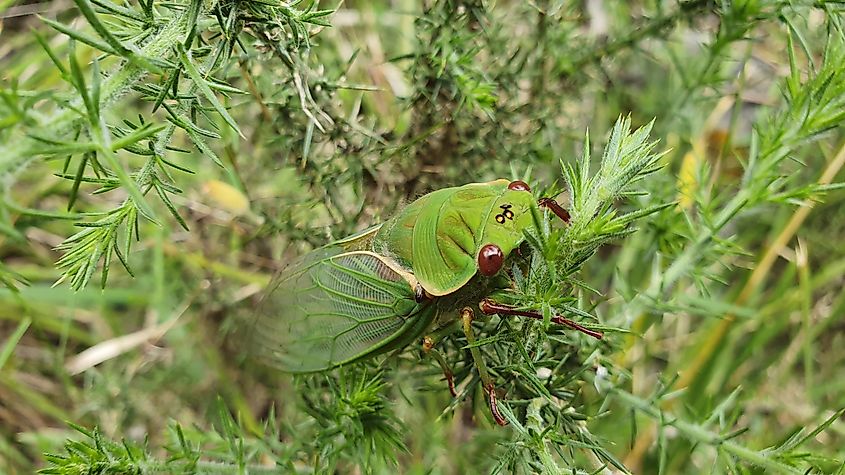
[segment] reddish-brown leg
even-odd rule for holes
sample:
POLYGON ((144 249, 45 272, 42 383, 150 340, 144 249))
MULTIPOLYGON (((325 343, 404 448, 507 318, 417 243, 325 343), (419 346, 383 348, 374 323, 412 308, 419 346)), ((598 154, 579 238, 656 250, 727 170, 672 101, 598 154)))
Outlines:
POLYGON ((457 394, 454 381, 454 376, 452 371, 442 354, 434 348, 435 342, 433 338, 429 336, 424 336, 422 344, 423 353, 432 356, 437 362, 442 370, 450 392, 453 397, 457 397, 457 394))
POLYGON ((461 311, 461 319, 465 335, 470 346, 470 352, 479 374, 483 387, 487 394, 491 412, 495 421, 499 425, 507 425, 507 422, 501 414, 497 405, 497 397, 492 379, 489 374, 486 365, 483 360, 481 353, 478 347, 474 346, 476 342, 472 328, 472 322, 474 318, 474 311, 469 307, 464 307, 461 311))
MULTIPOLYGON (((536 311, 518 310, 511 306, 495 302, 490 299, 485 298, 480 302, 479 306, 483 313, 488 315, 493 314, 520 316, 540 320, 544 319, 542 314, 536 311)), ((603 333, 595 330, 591 330, 571 320, 557 314, 550 319, 554 323, 564 325, 597 339, 603 339, 603 333)))
POLYGON ((538 202, 538 206, 545 207, 549 209, 563 221, 568 224, 570 220, 570 215, 568 211, 562 207, 552 198, 541 198, 538 202))
POLYGON ((489 402, 490 407, 492 415, 496 423, 501 426, 504 426, 508 424, 507 420, 503 416, 499 410, 497 403, 497 397, 495 387, 491 384, 485 388, 488 396, 489 402))

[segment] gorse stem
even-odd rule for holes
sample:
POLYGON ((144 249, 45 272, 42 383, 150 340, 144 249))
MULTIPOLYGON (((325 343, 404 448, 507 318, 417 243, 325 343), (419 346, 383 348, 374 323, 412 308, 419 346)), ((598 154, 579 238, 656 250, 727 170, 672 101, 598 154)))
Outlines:
POLYGON ((726 452, 733 456, 774 473, 793 474, 799 474, 803 472, 781 462, 764 452, 752 450, 736 443, 699 425, 688 422, 657 409, 649 402, 617 388, 609 388, 611 394, 625 405, 642 413, 664 426, 670 426, 679 430, 682 435, 695 443, 703 444, 726 452))

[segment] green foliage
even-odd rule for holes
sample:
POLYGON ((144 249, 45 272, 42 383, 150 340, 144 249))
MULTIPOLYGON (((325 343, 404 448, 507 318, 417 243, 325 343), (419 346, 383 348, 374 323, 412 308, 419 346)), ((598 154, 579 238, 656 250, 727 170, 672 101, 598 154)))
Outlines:
POLYGON ((354 368, 340 373, 338 380, 323 376, 308 378, 301 387, 306 410, 320 426, 311 450, 318 455, 320 463, 328 471, 337 471, 344 461, 359 461, 363 468, 377 466, 385 462, 395 466, 399 455, 407 452, 403 439, 403 432, 407 430, 393 413, 384 394, 386 385, 381 374, 369 374, 361 368, 354 368))
POLYGON ((82 427, 72 425, 74 429, 90 440, 79 441, 69 440, 64 445, 66 455, 45 455, 46 459, 54 466, 43 470, 39 473, 61 475, 71 475, 93 473, 117 473, 138 475, 145 473, 144 466, 145 458, 144 453, 137 448, 125 444, 121 445, 108 440, 104 440, 98 430, 89 431, 82 427))
POLYGON ((322 24, 330 10, 313 10, 313 5, 302 10, 286 6, 273 6, 260 2, 205 2, 197 0, 183 4, 156 5, 142 2, 134 8, 80 0, 75 3, 98 37, 93 37, 46 18, 45 22, 70 38, 67 67, 41 36, 36 36, 64 80, 76 90, 76 99, 67 104, 63 98, 56 98, 57 105, 65 106, 51 116, 27 125, 23 142, 0 149, 0 175, 8 179, 35 157, 64 158, 64 164, 61 176, 73 182, 68 209, 73 207, 81 182, 101 185, 94 193, 108 193, 120 188, 129 195, 120 206, 109 211, 93 213, 90 219, 76 223, 86 229, 66 240, 59 248, 66 252, 58 264, 74 289, 85 287, 102 260, 103 265, 101 286, 105 287, 112 254, 129 270, 126 259, 140 219, 157 222, 158 218, 145 197, 152 190, 180 225, 188 228, 173 202, 173 197, 183 192, 175 185, 172 173, 193 173, 179 163, 178 154, 186 151, 168 147, 178 128, 188 136, 195 147, 218 165, 224 165, 207 143, 208 139, 221 138, 215 115, 238 134, 243 135, 217 94, 236 95, 245 93, 213 77, 230 59, 242 28, 253 28, 270 46, 277 43, 265 37, 268 31, 279 28, 274 34, 291 34, 293 41, 283 40, 288 55, 308 46, 307 24, 322 24), (161 119, 139 115, 137 124, 124 117, 111 125, 102 110, 125 98, 128 92, 153 103, 150 113, 162 107, 168 114, 161 119), (94 58, 89 79, 85 78, 74 47, 77 40, 106 56, 102 59, 94 58), (115 154, 121 150, 146 158, 136 172, 129 172, 115 154), (104 77, 100 70, 100 63, 112 57, 123 59, 104 77), (114 32, 100 18, 100 14, 116 26, 114 32), (156 73, 156 82, 145 82, 149 72, 156 73), (67 174, 75 163, 75 173, 67 174))
MULTIPOLYGON (((597 173, 590 177, 590 148, 589 137, 585 140, 583 155, 577 164, 571 165, 561 162, 569 194, 571 220, 554 251, 555 262, 567 275, 573 273, 602 245, 633 232, 629 225, 635 220, 666 208, 669 204, 646 208, 617 216, 614 201, 634 193, 632 186, 645 177, 659 170, 662 153, 651 153, 657 142, 648 142, 651 124, 630 133, 630 120, 621 120, 616 123, 607 144, 597 173)), ((540 253, 548 256, 549 251, 540 253)))
MULTIPOLYGON (((844 473, 841 317, 845 312, 842 192, 845 44, 839 1, 511 2, 452 0, 331 3, 210 0, 140 1, 83 0, 53 5, 0 1, 0 387, 0 471, 15 473, 382 473, 844 473), (438 357, 422 355, 419 346, 324 374, 292 378, 247 362, 238 324, 251 315, 258 289, 288 262, 312 248, 384 220, 406 203, 433 189, 502 177, 525 180, 570 210, 568 226, 546 210, 538 213, 496 299, 541 313, 545 321, 498 315, 477 319, 471 341, 453 326, 437 336, 438 357), (473 354, 483 359, 508 427, 495 426, 473 354), (600 341, 551 322, 558 314, 605 334, 600 341), (437 357, 453 369, 458 397, 450 397, 437 357)), ((489 295, 467 295, 467 306, 489 295)))

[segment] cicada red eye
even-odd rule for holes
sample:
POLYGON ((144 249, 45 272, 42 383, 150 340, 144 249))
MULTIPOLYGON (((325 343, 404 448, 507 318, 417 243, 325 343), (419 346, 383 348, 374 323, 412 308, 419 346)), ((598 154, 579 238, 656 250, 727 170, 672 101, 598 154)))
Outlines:
POLYGON ((530 188, 528 184, 522 181, 518 180, 514 181, 513 181, 508 185, 508 189, 512 190, 521 191, 530 191, 530 188))
POLYGON ((478 255, 478 268, 482 275, 488 276, 492 276, 499 272, 504 262, 504 255, 500 247, 494 244, 486 244, 481 249, 478 255))

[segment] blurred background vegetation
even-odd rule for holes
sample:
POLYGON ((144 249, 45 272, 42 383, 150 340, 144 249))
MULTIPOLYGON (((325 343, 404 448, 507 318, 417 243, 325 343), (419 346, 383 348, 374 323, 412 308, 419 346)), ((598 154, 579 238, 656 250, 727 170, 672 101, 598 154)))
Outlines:
MULTIPOLYGON (((0 472, 27 473, 44 467, 57 473, 371 473, 557 473, 845 473, 845 396, 843 327, 845 254, 842 179, 845 102, 845 45, 841 1, 565 1, 397 0, 287 3, 273 0, 84 0, 47 2, 0 0, 0 361, 0 472), (639 193, 617 204, 626 212, 676 202, 638 222, 638 232, 601 248, 576 277, 599 294, 578 290, 578 307, 629 333, 610 333, 603 344, 576 338, 552 356, 561 377, 496 367, 499 381, 520 381, 503 396, 512 425, 495 427, 479 391, 467 390, 452 401, 436 365, 411 348, 380 372, 373 365, 296 380, 245 362, 235 331, 272 275, 299 254, 388 218, 409 201, 433 189, 506 176, 566 188, 560 168, 582 156, 587 129, 595 163, 618 116, 623 115, 637 127, 651 122, 664 168, 635 185, 639 193)), ((507 346, 495 321, 480 328, 492 360, 507 346)), ((457 359, 464 353, 458 338, 443 349, 457 359)), ((458 375, 468 382, 471 368, 462 365, 458 375)))

